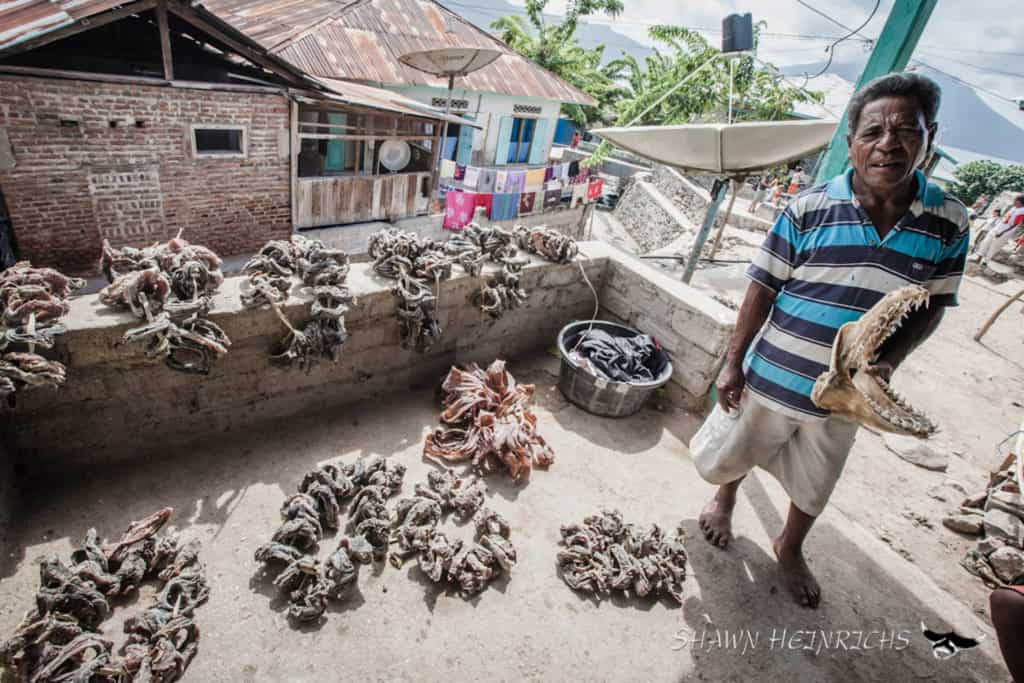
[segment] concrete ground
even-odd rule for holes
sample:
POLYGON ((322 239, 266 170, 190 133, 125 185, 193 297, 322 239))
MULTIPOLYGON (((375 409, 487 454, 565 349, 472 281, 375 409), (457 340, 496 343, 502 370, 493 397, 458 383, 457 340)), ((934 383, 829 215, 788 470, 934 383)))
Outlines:
MULTIPOLYGON (((710 547, 697 532, 696 517, 713 489, 696 475, 685 446, 700 419, 656 402, 637 415, 620 421, 592 416, 569 404, 556 389, 558 361, 543 354, 509 364, 518 380, 536 383, 539 430, 556 451, 556 463, 519 487, 494 474, 489 504, 509 519, 520 562, 510 575, 470 601, 425 582, 411 565, 399 571, 386 564, 362 568, 357 588, 343 603, 331 606, 321 627, 290 628, 274 588, 253 561, 252 553, 277 527, 279 505, 316 463, 379 455, 396 458, 408 467, 403 491, 409 493, 432 466, 421 459, 422 437, 437 423, 438 404, 432 387, 205 443, 167 447, 166 456, 36 484, 24 492, 15 552, 0 560, 0 634, 9 634, 33 601, 39 559, 52 552, 65 556, 91 525, 112 538, 130 522, 168 504, 177 509, 172 521, 200 537, 211 586, 211 601, 197 612, 202 634, 199 653, 185 677, 195 681, 450 680, 457 679, 531 680, 902 681, 918 679, 996 681, 1007 679, 989 627, 933 579, 932 568, 908 561, 845 510, 850 496, 859 496, 863 470, 880 470, 886 483, 872 494, 875 507, 899 508, 903 500, 890 498, 894 457, 864 452, 860 442, 835 504, 820 519, 807 548, 825 596, 816 612, 793 604, 777 575, 769 543, 784 519, 787 500, 775 480, 760 472, 745 481, 736 513, 736 539, 726 552, 710 547), (604 506, 618 507, 631 522, 684 528, 690 557, 685 603, 614 598, 600 603, 570 590, 556 574, 559 525, 577 521, 604 506), (920 631, 921 620, 932 628, 987 635, 981 645, 948 661, 936 660, 920 631)), ((902 499, 924 494, 908 471, 902 499)), ((123 613, 107 623, 110 634, 119 631, 123 613)), ((934 387, 908 391, 912 396, 935 391, 934 387)))

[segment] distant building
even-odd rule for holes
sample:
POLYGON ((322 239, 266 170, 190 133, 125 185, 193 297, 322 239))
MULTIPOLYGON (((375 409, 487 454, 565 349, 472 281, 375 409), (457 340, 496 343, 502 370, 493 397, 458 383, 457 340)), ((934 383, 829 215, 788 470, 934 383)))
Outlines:
POLYGON ((354 81, 391 90, 422 103, 444 109, 447 97, 447 82, 404 65, 398 59, 409 52, 442 47, 472 47, 496 49, 504 53, 496 62, 456 81, 450 108, 483 127, 479 132, 465 126, 449 126, 442 153, 445 158, 480 166, 543 164, 548 158, 562 103, 596 104, 593 98, 519 54, 488 33, 433 0, 364 0, 342 4, 332 0, 306 0, 300 8, 277 0, 208 0, 209 8, 238 29, 258 40, 269 52, 316 76, 354 81))
POLYGON ((0 259, 9 259, 12 244, 18 257, 74 273, 94 273, 104 238, 116 245, 145 246, 178 233, 223 255, 252 253, 269 239, 286 238, 296 227, 403 217, 426 213, 432 189, 433 152, 440 142, 442 115, 435 110, 391 92, 356 84, 328 83, 315 78, 219 18, 204 1, 154 0, 22 0, 3 9, 0 27, 0 259), (382 150, 404 161, 400 174, 389 172, 382 150))

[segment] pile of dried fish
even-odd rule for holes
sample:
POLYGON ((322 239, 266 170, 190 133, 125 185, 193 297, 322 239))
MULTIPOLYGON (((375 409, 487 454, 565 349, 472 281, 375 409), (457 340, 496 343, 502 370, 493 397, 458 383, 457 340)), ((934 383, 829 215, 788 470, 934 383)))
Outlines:
POLYGON ((88 681, 92 683, 121 683, 125 681, 174 681, 181 677, 198 650, 199 630, 194 620, 194 609, 206 601, 209 591, 198 556, 199 544, 194 538, 185 542, 172 526, 162 536, 155 536, 173 512, 167 507, 142 520, 132 523, 119 541, 103 546, 92 528, 77 550, 72 553, 70 566, 53 556, 40 564, 41 585, 36 597, 36 608, 27 614, 11 639, 0 645, 0 661, 20 681, 88 681), (164 583, 151 604, 140 614, 126 620, 124 629, 129 638, 119 653, 115 653, 113 643, 100 635, 99 626, 112 614, 110 599, 135 591, 143 580, 157 578, 164 583))
POLYGON ((967 552, 960 563, 969 572, 980 578, 991 587, 1024 583, 1024 502, 1017 479, 1019 471, 1015 454, 1011 453, 1004 460, 1000 467, 990 474, 988 488, 964 499, 957 511, 946 516, 943 520, 944 526, 959 533, 979 537, 976 547, 967 552))
POLYGON ((532 466, 547 467, 554 461, 554 454, 536 429, 536 416, 527 408, 534 391, 534 385, 519 384, 505 368, 505 361, 496 360, 484 371, 474 364, 464 371, 453 367, 442 385, 445 395, 441 420, 443 424, 426 437, 424 456, 442 461, 471 461, 473 468, 482 471, 488 464, 488 456, 493 455, 503 464, 514 479, 529 475, 532 466))
POLYGON ((48 360, 35 352, 37 348, 52 349, 57 335, 65 333, 65 328, 59 321, 69 310, 67 299, 72 293, 85 285, 85 280, 69 278, 51 268, 36 268, 26 261, 17 263, 0 273, 0 351, 7 351, 0 356, 0 399, 24 387, 48 386, 57 387, 65 382, 65 368, 60 362, 48 360), (24 347, 23 351, 12 350, 17 346, 24 347))
POLYGON ((539 226, 531 229, 518 224, 513 230, 518 246, 522 249, 534 254, 539 255, 552 262, 563 264, 571 262, 578 254, 579 250, 575 241, 569 237, 553 229, 543 226, 539 226))
POLYGON ((419 352, 427 352, 440 337, 442 330, 436 318, 436 308, 437 298, 432 288, 437 287, 440 281, 451 277, 453 258, 442 249, 440 244, 432 240, 422 240, 413 233, 406 233, 396 229, 386 229, 369 236, 368 254, 374 260, 373 269, 379 275, 397 281, 392 291, 398 302, 396 312, 400 325, 400 331, 403 348, 414 348, 419 352))
POLYGON ((345 284, 350 267, 349 258, 344 251, 329 248, 321 241, 293 235, 290 241, 274 240, 267 243, 243 268, 248 278, 248 288, 241 293, 242 304, 247 307, 271 306, 288 330, 277 351, 271 354, 271 360, 284 365, 295 363, 308 371, 319 357, 326 358, 336 363, 342 346, 348 338, 344 317, 355 299, 345 284), (293 275, 298 276, 304 286, 311 291, 314 299, 310 309, 310 319, 300 328, 294 327, 281 310, 281 306, 287 299, 293 275))
POLYGON ((682 529, 667 537, 659 526, 653 524, 645 532, 634 525, 624 523, 620 511, 601 510, 600 514, 586 517, 581 524, 561 526, 561 543, 566 548, 557 554, 557 562, 562 579, 574 590, 603 595, 615 590, 639 596, 668 594, 678 603, 682 605, 687 556, 683 543, 682 529))
POLYGON ((110 284, 99 293, 101 303, 114 308, 126 308, 146 323, 141 326, 127 331, 122 339, 124 343, 144 342, 148 357, 162 357, 168 366, 179 371, 207 374, 217 358, 227 353, 231 341, 219 326, 205 318, 212 305, 212 297, 223 282, 220 258, 208 248, 183 240, 180 233, 167 242, 140 249, 126 246, 115 250, 105 239, 99 267, 110 284))
POLYGON ((323 465, 305 475, 296 494, 287 499, 281 509, 283 522, 270 541, 254 551, 256 561, 268 564, 275 563, 286 565, 273 581, 289 598, 288 616, 296 622, 318 621, 325 611, 329 600, 341 599, 356 582, 358 573, 355 563, 369 563, 373 558, 382 559, 388 547, 391 522, 385 504, 387 499, 400 489, 405 471, 404 466, 384 459, 376 459, 368 463, 364 459, 345 466, 323 465), (348 527, 351 535, 341 539, 336 549, 321 564, 316 554, 325 529, 339 529, 340 504, 351 499, 348 527))
POLYGON ((415 555, 420 569, 435 583, 445 580, 459 586, 462 596, 479 594, 504 571, 510 571, 517 561, 516 551, 509 540, 510 526, 497 512, 485 507, 487 487, 484 481, 476 476, 461 480, 452 470, 434 471, 428 473, 428 485, 416 484, 414 497, 401 500, 397 506, 392 539, 398 549, 392 552, 389 559, 398 568, 410 557, 415 555), (463 520, 473 518, 476 534, 473 544, 450 539, 437 528, 444 514, 449 512, 463 520))

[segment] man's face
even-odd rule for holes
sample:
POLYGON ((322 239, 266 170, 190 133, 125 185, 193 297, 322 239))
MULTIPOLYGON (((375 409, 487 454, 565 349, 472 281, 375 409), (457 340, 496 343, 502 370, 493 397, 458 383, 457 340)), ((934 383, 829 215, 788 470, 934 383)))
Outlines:
POLYGON ((875 192, 883 193, 895 190, 911 177, 928 152, 936 129, 935 124, 927 125, 916 98, 901 96, 890 96, 871 101, 862 109, 856 130, 851 132, 847 138, 851 162, 862 183, 875 192))

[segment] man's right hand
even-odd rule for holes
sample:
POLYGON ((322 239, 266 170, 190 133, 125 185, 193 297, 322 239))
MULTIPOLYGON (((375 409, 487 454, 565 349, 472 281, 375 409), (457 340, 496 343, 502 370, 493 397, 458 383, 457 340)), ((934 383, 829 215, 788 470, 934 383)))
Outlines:
POLYGON ((716 383, 719 405, 728 412, 739 409, 740 401, 745 385, 745 378, 740 363, 726 365, 720 374, 716 383))

